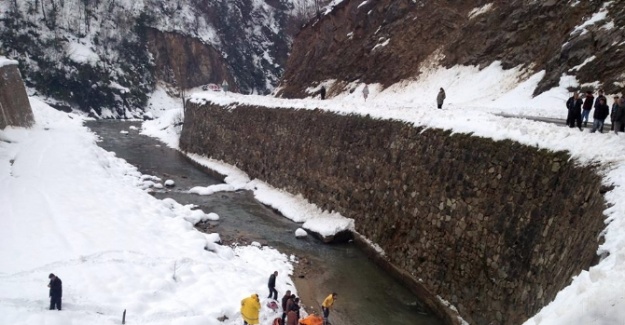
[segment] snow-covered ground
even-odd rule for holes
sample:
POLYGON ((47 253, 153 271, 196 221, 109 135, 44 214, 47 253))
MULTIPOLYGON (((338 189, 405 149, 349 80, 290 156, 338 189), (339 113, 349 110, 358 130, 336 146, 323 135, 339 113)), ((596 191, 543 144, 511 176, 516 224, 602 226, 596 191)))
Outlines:
MULTIPOLYGON (((193 224, 201 220, 219 218, 179 204, 170 199, 157 200, 141 188, 154 178, 139 173, 136 168, 95 145, 98 138, 83 127, 81 117, 58 112, 37 99, 30 98, 37 124, 31 129, 8 128, 0 131, 0 248, 0 324, 44 324, 57 325, 80 324, 120 324, 123 310, 127 310, 127 324, 242 324, 239 309, 241 300, 253 293, 266 297, 268 275, 278 270, 277 289, 282 293, 288 289, 296 291, 289 276, 292 272, 292 259, 274 249, 256 245, 233 248, 217 244, 218 234, 206 235, 194 229, 193 224), (63 281, 63 311, 49 311, 48 273, 57 274, 63 281), (217 321, 222 315, 228 318, 225 322, 217 321)), ((275 314, 267 308, 262 308, 261 317, 266 325, 275 314)))
MULTIPOLYGON (((496 63, 482 70, 471 67, 429 69, 419 81, 403 82, 382 91, 375 84, 369 87, 371 93, 366 103, 362 95, 363 84, 352 84, 353 91, 337 95, 328 100, 307 99, 289 100, 258 96, 246 96, 213 92, 198 92, 191 95, 191 100, 197 102, 213 102, 225 105, 236 103, 274 107, 309 109, 319 108, 341 114, 368 114, 373 117, 402 120, 421 126, 444 129, 486 137, 496 140, 509 139, 540 148, 568 151, 575 160, 582 165, 599 164, 599 171, 604 183, 616 186, 604 196, 610 207, 604 211, 606 218, 605 243, 600 246, 598 254, 609 252, 608 256, 588 271, 583 271, 573 279, 572 284, 560 292, 555 300, 526 322, 527 325, 586 324, 619 324, 625 320, 625 228, 625 142, 622 135, 582 132, 559 125, 518 118, 506 118, 498 114, 566 118, 565 100, 570 96, 566 88, 570 86, 579 86, 573 78, 563 76, 559 86, 535 98, 531 95, 543 72, 528 76, 518 70, 504 70, 496 63), (442 110, 436 109, 435 100, 439 87, 445 87, 447 99, 442 110)), ((229 177, 226 182, 236 188, 255 189, 249 185, 257 182, 235 168, 204 157, 195 157, 195 159, 229 177)), ((285 192, 285 197, 274 196, 276 190, 254 191, 262 202, 264 193, 273 198, 265 202, 279 208, 283 203, 288 208, 293 206, 284 203, 294 199, 304 203, 306 199, 285 192)), ((155 127, 157 121, 144 125, 143 133, 166 138, 165 130, 155 127)), ((321 211, 313 214, 317 216, 328 212, 321 211)), ((296 221, 304 221, 295 217, 290 217, 296 221)), ((607 102, 613 103, 610 95, 607 102)), ((333 82, 328 80, 326 88, 333 82)), ((294 208, 296 215, 300 208, 294 208)), ((305 204, 301 209, 308 209, 305 204)))

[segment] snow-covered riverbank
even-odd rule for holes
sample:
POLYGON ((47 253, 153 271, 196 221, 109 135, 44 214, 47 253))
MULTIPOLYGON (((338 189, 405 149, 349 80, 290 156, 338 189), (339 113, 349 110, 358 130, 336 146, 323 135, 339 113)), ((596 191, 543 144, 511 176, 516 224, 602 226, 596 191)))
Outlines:
MULTIPOLYGON (((266 285, 269 274, 276 270, 280 273, 277 282, 278 292, 294 289, 291 279, 292 265, 288 256, 268 247, 249 246, 232 248, 215 244, 218 234, 206 235, 194 229, 193 224, 207 217, 204 213, 176 203, 172 200, 157 200, 141 188, 145 180, 136 168, 97 146, 96 136, 83 127, 80 117, 56 111, 34 98, 30 98, 37 123, 32 129, 7 129, 0 131, 0 203, 3 226, 0 231, 0 324, 120 324, 123 310, 127 310, 127 322, 135 324, 241 324, 239 309, 241 299, 255 292, 264 298, 267 293, 266 285), (63 281, 63 311, 49 311, 48 273, 57 274, 63 281), (216 319, 222 316, 229 318, 223 323, 216 319)), ((268 321, 274 314, 263 307, 260 317, 268 321)))

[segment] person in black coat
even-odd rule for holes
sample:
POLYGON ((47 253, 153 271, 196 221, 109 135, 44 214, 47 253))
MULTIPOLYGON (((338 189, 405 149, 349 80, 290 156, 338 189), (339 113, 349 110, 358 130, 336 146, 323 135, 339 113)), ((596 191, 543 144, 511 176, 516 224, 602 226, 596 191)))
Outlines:
POLYGON ((276 276, 278 275, 278 271, 275 271, 274 273, 270 275, 268 283, 269 293, 269 294, 268 298, 272 298, 272 294, 274 300, 277 300, 278 294, 276 289, 275 288, 276 276))
POLYGON ((594 121, 593 122, 593 127, 590 133, 594 133, 596 130, 600 130, 601 134, 603 131, 604 120, 608 117, 609 113, 609 106, 605 102, 605 97, 603 98, 599 97, 595 106, 595 110, 593 116, 594 121))
POLYGON ((588 122, 590 112, 593 107, 594 99, 593 94, 592 96, 592 91, 587 91, 585 97, 583 104, 583 107, 582 118, 584 122, 584 127, 586 127, 588 122))
POLYGON ((614 119, 614 125, 615 123, 614 131, 617 135, 622 128, 621 128, 625 123, 625 97, 621 97, 618 102, 615 108, 614 113, 615 114, 614 119))
POLYGON ((55 275, 51 273, 49 276, 50 281, 48 286, 50 289, 50 310, 58 309, 59 311, 63 308, 61 307, 62 293, 62 280, 55 275))
POLYGON ((576 122, 578 129, 582 130, 581 124, 582 120, 581 115, 581 111, 583 103, 582 99, 579 98, 579 94, 576 92, 574 92, 574 95, 567 100, 566 106, 568 110, 567 120, 566 123, 569 127, 573 128, 576 122))
POLYGON ((287 307, 287 303, 290 298, 291 300, 291 291, 289 290, 287 290, 285 295, 283 297, 281 303, 282 301, 282 307, 283 311, 282 318, 282 324, 285 324, 285 320, 288 312, 287 307))
POLYGON ((326 90, 324 86, 322 86, 319 92, 320 93, 320 97, 323 101, 325 98, 326 94, 326 90))

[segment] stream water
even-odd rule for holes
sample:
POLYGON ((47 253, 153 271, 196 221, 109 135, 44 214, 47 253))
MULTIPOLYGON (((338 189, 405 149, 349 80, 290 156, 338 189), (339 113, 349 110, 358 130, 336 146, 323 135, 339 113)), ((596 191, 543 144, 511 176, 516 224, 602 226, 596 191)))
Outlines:
POLYGON ((333 291, 338 293, 338 298, 330 318, 334 325, 438 325, 443 323, 433 315, 424 312, 416 296, 371 261, 353 244, 326 245, 313 238, 296 239, 293 232, 300 226, 255 200, 249 191, 215 193, 209 197, 186 193, 191 187, 217 184, 222 182, 190 163, 181 153, 168 147, 157 140, 140 134, 129 126, 141 127, 140 122, 95 121, 85 124, 101 138, 100 146, 137 167, 142 173, 174 180, 176 185, 173 189, 152 193, 156 198, 171 198, 182 204, 195 204, 206 212, 216 212, 221 220, 201 225, 200 230, 219 233, 224 243, 256 241, 268 245, 288 254, 293 254, 300 258, 300 264, 306 264, 306 272, 302 266, 296 267, 294 278, 298 291, 307 310, 319 313, 319 306, 324 297, 333 291), (120 131, 129 131, 125 135, 120 131))

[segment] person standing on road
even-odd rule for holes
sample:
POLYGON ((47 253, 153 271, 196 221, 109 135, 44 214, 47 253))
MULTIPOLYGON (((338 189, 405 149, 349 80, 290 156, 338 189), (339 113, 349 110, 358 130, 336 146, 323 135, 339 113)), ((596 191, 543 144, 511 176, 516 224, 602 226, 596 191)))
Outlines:
POLYGON ((593 133, 598 130, 603 134, 603 128, 604 122, 606 118, 609 114, 609 108, 605 101, 605 97, 599 97, 595 106, 595 110, 593 116, 593 127, 590 133, 593 133))
POLYGON ((50 300, 50 310, 58 309, 59 311, 62 310, 62 280, 52 273, 48 275, 50 280, 48 287, 50 288, 49 292, 50 300))
POLYGON ((614 121, 615 123, 615 113, 617 109, 619 100, 619 96, 614 96, 614 102, 611 108, 610 116, 611 122, 611 131, 613 131, 615 130, 614 125, 615 127, 614 121))
POLYGON ((329 319, 330 309, 332 308, 335 301, 337 297, 337 293, 334 292, 325 298, 322 304, 323 317, 324 321, 324 325, 328 325, 330 324, 329 319))
POLYGON ((593 106, 594 98, 591 91, 590 90, 586 92, 586 94, 585 99, 583 105, 583 109, 582 118, 584 122, 584 127, 586 127, 588 122, 590 111, 591 111, 593 106))
POLYGON ((581 123, 582 119, 581 116, 581 112, 583 101, 579 97, 578 92, 574 92, 573 97, 570 97, 567 102, 566 105, 568 112, 566 124, 571 128, 573 128, 576 122, 578 128, 582 131, 581 123))
POLYGON ((625 126, 625 97, 621 97, 619 100, 617 105, 615 109, 615 116, 614 120, 615 125, 614 130, 615 134, 618 134, 619 131, 621 131, 623 126, 625 126))
POLYGON ((446 95, 444 89, 441 87, 437 96, 437 103, 438 109, 442 109, 443 103, 446 98, 446 95))
POLYGON ((278 276, 278 271, 275 271, 274 273, 270 275, 268 282, 269 294, 268 298, 272 298, 272 299, 277 300, 278 294, 277 290, 275 289, 275 285, 277 274, 278 276), (273 294, 273 298, 272 297, 273 294))
POLYGON ((259 324, 260 301, 259 300, 258 294, 253 294, 249 297, 245 298, 241 301, 241 308, 240 312, 244 321, 243 325, 254 325, 259 324))

